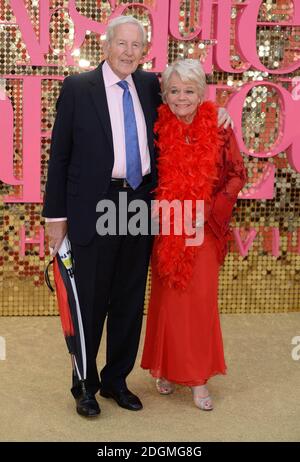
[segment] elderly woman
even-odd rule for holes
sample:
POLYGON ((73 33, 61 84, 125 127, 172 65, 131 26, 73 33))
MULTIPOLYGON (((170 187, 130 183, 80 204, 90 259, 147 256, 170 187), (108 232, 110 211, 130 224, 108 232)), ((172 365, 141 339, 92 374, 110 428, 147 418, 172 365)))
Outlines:
MULTIPOLYGON (((163 104, 160 108, 155 130, 158 137, 159 158, 158 165, 159 181, 155 197, 160 200, 194 200, 192 212, 194 223, 198 223, 196 214, 195 199, 204 200, 204 239, 202 244, 197 246, 186 246, 186 234, 158 235, 155 240, 152 261, 152 280, 145 341, 141 366, 146 369, 155 377, 157 390, 162 394, 169 394, 175 390, 174 383, 191 387, 195 405, 202 410, 213 410, 213 404, 206 385, 209 378, 217 374, 225 374, 226 369, 218 310, 218 273, 226 252, 231 214, 238 195, 246 180, 245 168, 232 129, 217 128, 217 106, 211 101, 204 102, 205 84, 205 75, 200 63, 194 60, 180 60, 167 68, 162 77, 163 104)), ((171 214, 171 226, 175 216, 171 214)))

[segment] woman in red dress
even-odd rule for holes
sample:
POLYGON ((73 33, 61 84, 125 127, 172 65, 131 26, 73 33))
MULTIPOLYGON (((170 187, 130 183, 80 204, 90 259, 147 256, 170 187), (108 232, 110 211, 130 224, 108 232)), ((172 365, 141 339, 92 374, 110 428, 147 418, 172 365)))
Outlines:
POLYGON ((167 68, 162 77, 163 98, 165 103, 159 109, 159 116, 155 128, 158 139, 159 156, 158 165, 159 181, 156 193, 156 200, 179 201, 193 201, 192 212, 193 223, 196 228, 203 225, 197 214, 196 199, 204 201, 204 242, 200 245, 186 245, 186 239, 192 237, 184 232, 180 235, 174 233, 175 214, 171 213, 171 233, 165 235, 161 232, 155 240, 152 258, 152 282, 144 348, 141 366, 146 369, 155 377, 157 390, 162 394, 168 394, 174 391, 174 384, 189 386, 192 391, 195 405, 204 410, 213 410, 213 404, 206 386, 208 379, 217 374, 226 374, 226 368, 218 309, 218 273, 226 253, 230 219, 236 199, 246 180, 245 168, 232 129, 217 128, 217 106, 209 101, 203 102, 205 90, 205 74, 199 62, 194 60, 180 60, 167 68))

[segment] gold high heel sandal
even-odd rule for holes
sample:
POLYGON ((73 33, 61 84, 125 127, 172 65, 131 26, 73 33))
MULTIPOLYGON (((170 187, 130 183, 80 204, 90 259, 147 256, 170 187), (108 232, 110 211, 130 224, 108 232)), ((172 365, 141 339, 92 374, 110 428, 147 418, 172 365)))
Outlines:
POLYGON ((156 379, 156 387, 157 391, 161 394, 166 395, 173 393, 175 388, 173 383, 163 378, 160 378, 156 379))

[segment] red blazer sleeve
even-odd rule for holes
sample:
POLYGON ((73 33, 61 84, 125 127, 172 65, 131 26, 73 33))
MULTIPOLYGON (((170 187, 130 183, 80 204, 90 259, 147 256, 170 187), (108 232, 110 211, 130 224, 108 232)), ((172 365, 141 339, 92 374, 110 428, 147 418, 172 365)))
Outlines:
POLYGON ((218 238, 222 240, 228 232, 233 208, 236 202, 238 194, 245 184, 247 180, 247 175, 243 160, 234 134, 231 128, 226 130, 224 129, 219 130, 220 145, 219 179, 214 191, 211 203, 208 219, 208 224, 218 238))

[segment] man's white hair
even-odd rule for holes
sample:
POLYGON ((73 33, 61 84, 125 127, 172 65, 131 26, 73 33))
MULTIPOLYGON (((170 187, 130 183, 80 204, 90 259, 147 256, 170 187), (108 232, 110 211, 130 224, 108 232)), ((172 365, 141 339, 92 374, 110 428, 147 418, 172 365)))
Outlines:
POLYGON ((175 72, 184 83, 192 82, 192 83, 196 84, 198 90, 199 96, 203 97, 205 93, 206 85, 206 78, 205 73, 202 66, 198 60, 192 59, 181 59, 176 61, 172 64, 168 66, 162 74, 162 96, 164 103, 167 91, 168 92, 169 81, 172 76, 175 72))
POLYGON ((143 45, 145 44, 147 39, 145 30, 141 22, 132 16, 128 15, 129 16, 120 16, 111 20, 108 25, 106 32, 106 41, 110 43, 113 38, 115 33, 115 30, 118 26, 126 24, 133 24, 137 26, 140 30, 142 38, 143 45))

